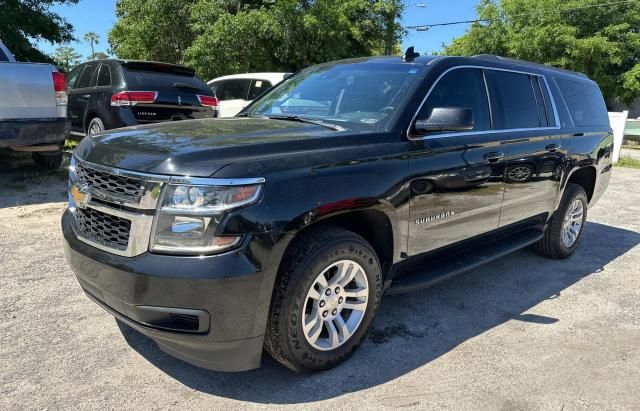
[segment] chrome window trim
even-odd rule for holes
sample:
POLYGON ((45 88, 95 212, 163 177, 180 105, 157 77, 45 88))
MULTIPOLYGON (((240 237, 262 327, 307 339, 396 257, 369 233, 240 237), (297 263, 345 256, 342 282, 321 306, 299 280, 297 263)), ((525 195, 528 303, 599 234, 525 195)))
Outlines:
MULTIPOLYGON (((408 140, 413 141, 422 141, 428 139, 433 139, 457 136, 462 136, 511 132, 535 131, 544 130, 558 130, 561 128, 555 100, 546 77, 542 74, 529 71, 518 70, 478 65, 461 65, 450 67, 438 76, 431 86, 415 112, 406 133, 408 140), (412 136, 411 131, 414 124, 420 111, 436 86, 445 75, 454 70, 461 69, 470 69, 491 70, 509 72, 539 77, 543 79, 552 106, 555 126, 547 127, 522 128, 510 129, 489 130, 462 132, 452 132, 433 135, 417 136, 412 136)), ((491 96, 488 94, 489 107, 491 113, 491 96)), ((485 87, 489 88, 485 78, 485 87)))

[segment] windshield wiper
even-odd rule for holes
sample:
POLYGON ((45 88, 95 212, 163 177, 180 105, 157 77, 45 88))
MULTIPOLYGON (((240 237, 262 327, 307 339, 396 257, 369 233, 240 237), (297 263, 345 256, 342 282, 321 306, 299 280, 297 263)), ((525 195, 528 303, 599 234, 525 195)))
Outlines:
POLYGON ((327 128, 337 131, 346 131, 347 129, 335 124, 323 122, 324 121, 306 118, 301 116, 293 115, 272 115, 266 117, 273 119, 289 121, 294 121, 306 123, 313 124, 327 128))

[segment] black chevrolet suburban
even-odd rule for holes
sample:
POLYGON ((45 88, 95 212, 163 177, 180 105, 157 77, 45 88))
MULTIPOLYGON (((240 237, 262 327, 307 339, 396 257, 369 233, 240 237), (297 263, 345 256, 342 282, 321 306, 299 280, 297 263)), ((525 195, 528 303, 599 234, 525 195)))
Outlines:
POLYGON ((596 83, 581 74, 495 56, 457 57, 421 57, 410 53, 403 57, 362 58, 317 65, 293 75, 248 106, 235 118, 198 120, 133 127, 85 138, 75 151, 70 169, 69 206, 62 219, 66 257, 86 295, 124 323, 155 340, 161 349, 192 364, 216 370, 237 371, 259 367, 263 348, 285 366, 297 371, 324 370, 345 361, 364 340, 384 293, 401 293, 427 286, 531 244, 545 258, 569 258, 578 245, 586 223, 587 209, 603 195, 611 177, 613 140, 603 97, 596 83))

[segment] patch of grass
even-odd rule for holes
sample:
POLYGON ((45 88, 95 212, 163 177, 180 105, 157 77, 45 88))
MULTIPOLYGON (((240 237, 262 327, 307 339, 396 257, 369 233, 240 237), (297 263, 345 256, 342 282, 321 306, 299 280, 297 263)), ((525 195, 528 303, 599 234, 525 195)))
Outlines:
POLYGON ((66 139, 63 148, 63 150, 68 151, 72 151, 78 146, 80 142, 76 140, 72 139, 66 139))
POLYGON ((620 167, 636 168, 640 169, 640 161, 639 159, 635 159, 628 156, 621 156, 615 166, 620 167))

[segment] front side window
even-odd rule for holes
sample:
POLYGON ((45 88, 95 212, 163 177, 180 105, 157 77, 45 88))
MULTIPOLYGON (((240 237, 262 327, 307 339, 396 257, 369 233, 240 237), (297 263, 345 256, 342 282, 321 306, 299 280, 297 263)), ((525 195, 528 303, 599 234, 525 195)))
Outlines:
POLYGON ((473 68, 465 68, 461 69, 456 69, 444 75, 435 86, 429 95, 424 105, 418 115, 418 119, 428 119, 434 108, 459 108, 470 109, 472 112, 474 125, 473 131, 482 131, 491 129, 490 112, 482 70, 473 68))
POLYGON ((374 129, 385 129, 396 111, 401 109, 420 83, 420 77, 425 69, 424 65, 407 63, 401 64, 370 62, 361 63, 333 63, 316 66, 302 71, 280 83, 250 106, 244 114, 251 116, 294 117, 316 120, 337 124, 345 128, 369 130, 374 129))
POLYGON ((97 80, 97 86, 111 86, 111 72, 110 67, 106 64, 102 64, 100 68, 100 69, 97 80))
POLYGON ((526 74, 495 70, 487 70, 494 123, 494 128, 498 130, 511 129, 536 128, 543 126, 542 121, 544 110, 543 102, 540 100, 541 114, 533 83, 530 75, 526 74))
POLYGON ((80 75, 77 81, 75 88, 83 88, 91 86, 92 79, 97 68, 99 64, 95 63, 88 63, 80 75))
POLYGON ((84 66, 77 66, 73 69, 72 69, 66 77, 67 83, 69 89, 74 89, 77 78, 84 66))

